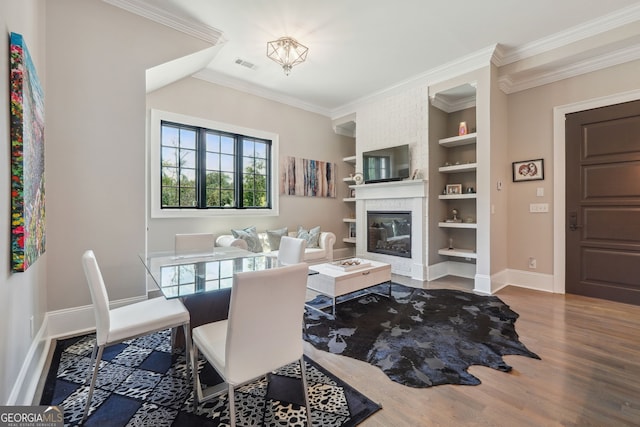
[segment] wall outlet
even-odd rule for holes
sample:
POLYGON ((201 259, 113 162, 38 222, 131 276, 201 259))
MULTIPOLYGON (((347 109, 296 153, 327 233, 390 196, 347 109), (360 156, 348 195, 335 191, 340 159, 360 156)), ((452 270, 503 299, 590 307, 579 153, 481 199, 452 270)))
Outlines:
POLYGON ((529 268, 532 269, 536 269, 537 267, 537 262, 536 258, 532 257, 529 257, 529 268))

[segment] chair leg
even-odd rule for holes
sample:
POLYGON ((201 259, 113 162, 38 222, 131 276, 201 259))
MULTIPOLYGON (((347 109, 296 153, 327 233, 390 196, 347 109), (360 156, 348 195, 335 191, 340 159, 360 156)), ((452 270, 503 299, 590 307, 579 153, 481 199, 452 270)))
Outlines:
POLYGON ((201 393, 200 388, 200 383, 198 369, 199 362, 198 361, 199 356, 198 353, 198 348, 195 344, 193 347, 192 371, 193 392, 194 410, 194 414, 197 410, 198 406, 200 402, 200 397, 201 393))
POLYGON ((230 424, 229 422, 230 427, 235 427, 236 416, 235 415, 235 405, 234 386, 230 384, 228 386, 228 400, 229 412, 230 424))
POLYGON ((306 408, 307 414, 307 426, 312 427, 311 411, 310 406, 308 391, 308 385, 305 366, 304 357, 302 356, 299 360, 303 390, 306 408))
POLYGON ((92 358, 93 372, 91 380, 88 394, 82 419, 81 418, 80 424, 83 424, 87 417, 89 410, 96 381, 100 363, 103 354, 104 346, 98 346, 97 343, 92 354, 92 358), (96 347, 97 349, 97 355, 96 352, 96 347), (93 357, 95 353, 95 358, 93 357))
POLYGON ((183 326, 185 345, 186 369, 187 380, 191 372, 191 366, 194 362, 192 358, 192 341, 190 333, 190 324, 188 323, 183 326))

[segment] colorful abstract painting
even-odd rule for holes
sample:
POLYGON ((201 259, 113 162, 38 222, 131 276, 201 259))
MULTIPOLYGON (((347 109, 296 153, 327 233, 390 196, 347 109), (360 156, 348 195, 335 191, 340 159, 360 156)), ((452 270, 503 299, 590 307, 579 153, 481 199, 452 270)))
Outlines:
POLYGON ((314 160, 310 160, 296 157, 285 157, 283 161, 281 178, 280 183, 280 194, 314 197, 336 197, 336 164, 334 163, 314 160))
POLYGON ((13 272, 22 272, 32 265, 45 250, 45 201, 44 168, 44 96, 36 71, 23 38, 20 34, 11 33, 10 38, 10 127, 11 149, 11 267, 13 272))

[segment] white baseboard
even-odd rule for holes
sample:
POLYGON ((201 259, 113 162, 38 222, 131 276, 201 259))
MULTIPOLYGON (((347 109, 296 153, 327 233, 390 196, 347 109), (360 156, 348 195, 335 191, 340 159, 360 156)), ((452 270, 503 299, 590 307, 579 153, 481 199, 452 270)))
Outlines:
POLYGON ((553 285, 554 281, 554 278, 552 274, 539 273, 520 270, 506 269, 504 275, 505 275, 504 286, 509 285, 530 289, 553 293, 554 289, 553 285))
MULTIPOLYGON (((95 318, 92 304, 73 308, 47 312, 41 325, 30 346, 13 388, 7 401, 6 405, 30 405, 39 403, 34 401, 40 379, 42 377, 52 340, 56 338, 80 335, 95 330, 95 318)), ((110 304, 112 308, 126 305, 146 299, 146 296, 142 296, 115 301, 110 304)))
POLYGON ((41 374, 45 366, 47 356, 49 351, 51 340, 46 336, 47 324, 46 316, 40 328, 34 337, 28 351, 15 383, 10 394, 6 404, 10 406, 39 404, 39 402, 33 402, 34 397, 37 389, 41 374))

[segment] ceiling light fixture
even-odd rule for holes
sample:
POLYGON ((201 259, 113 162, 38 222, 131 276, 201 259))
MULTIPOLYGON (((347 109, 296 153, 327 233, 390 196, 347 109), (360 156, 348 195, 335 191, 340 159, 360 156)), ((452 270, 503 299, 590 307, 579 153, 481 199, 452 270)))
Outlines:
POLYGON ((267 42, 267 55, 268 57, 282 66, 286 75, 289 75, 292 67, 305 61, 308 53, 308 48, 290 37, 283 37, 276 40, 267 42))

